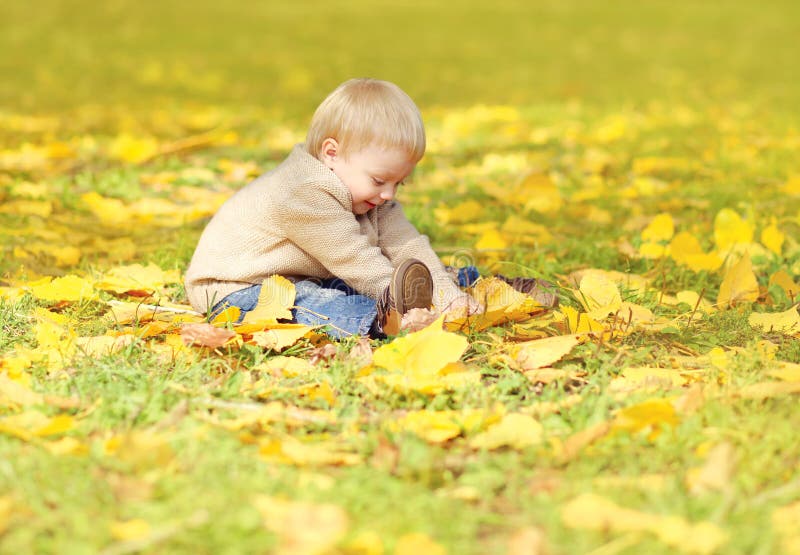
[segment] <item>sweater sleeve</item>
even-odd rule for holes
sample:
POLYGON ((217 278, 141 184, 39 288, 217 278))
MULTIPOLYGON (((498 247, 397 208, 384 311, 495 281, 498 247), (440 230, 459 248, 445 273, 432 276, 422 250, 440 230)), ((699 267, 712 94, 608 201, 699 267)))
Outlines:
POLYGON ((465 295, 458 287, 431 246, 428 237, 419 233, 415 227, 407 219, 400 204, 394 201, 379 207, 378 219, 379 245, 393 266, 397 266, 408 258, 417 258, 427 265, 431 272, 434 283, 434 303, 437 309, 444 310, 457 297, 465 295))
POLYGON ((332 274, 343 280, 360 293, 375 299, 379 298, 390 282, 393 268, 391 263, 377 246, 372 246, 362 232, 359 224, 349 207, 350 199, 340 198, 332 191, 313 183, 307 183, 292 191, 292 203, 286 203, 280 210, 279 218, 286 238, 319 262, 332 274))

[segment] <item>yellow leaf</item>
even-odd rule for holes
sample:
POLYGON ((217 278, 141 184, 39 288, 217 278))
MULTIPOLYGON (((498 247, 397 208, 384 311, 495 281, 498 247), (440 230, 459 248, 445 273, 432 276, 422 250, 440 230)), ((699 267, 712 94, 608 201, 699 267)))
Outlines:
POLYGON ((274 356, 253 367, 252 370, 257 371, 261 371, 280 376, 287 377, 294 377, 310 373, 316 369, 308 360, 302 358, 291 356, 274 356))
POLYGON ((514 368, 524 371, 542 368, 551 365, 567 355, 579 342, 578 335, 562 335, 514 344, 508 350, 514 363, 514 368))
POLYGON ((717 301, 717 306, 721 308, 732 306, 745 302, 755 302, 759 295, 758 283, 752 268, 752 264, 749 255, 745 254, 739 261, 730 267, 722 281, 717 301))
POLYGON ((112 537, 121 541, 128 541, 141 540, 148 537, 151 533, 151 525, 145 520, 137 518, 123 521, 112 521, 110 524, 110 532, 112 537))
POLYGON ((441 545, 432 540, 428 535, 421 533, 409 533, 398 538, 395 548, 394 555, 447 555, 446 549, 441 545))
POLYGON ((752 243, 754 232, 752 224, 741 218, 738 213, 730 209, 726 208, 721 210, 715 217, 714 230, 715 243, 718 251, 725 252, 736 244, 741 244, 752 243))
POLYGON ((791 300, 796 300, 800 299, 800 286, 794 282, 791 276, 783 269, 776 272, 770 277, 769 284, 770 286, 775 285, 779 286, 791 300))
POLYGON ((733 446, 726 442, 717 445, 710 450, 704 464, 700 467, 692 468, 687 472, 686 479, 688 490, 694 494, 700 494, 712 491, 720 491, 729 486, 732 479, 735 465, 735 452, 733 446))
POLYGON ((292 319, 290 308, 294 303, 296 293, 294 284, 283 276, 273 275, 263 281, 256 308, 246 314, 242 324, 253 324, 257 322, 275 322, 279 319, 292 319))
POLYGON ((782 382, 762 382, 749 385, 742 388, 735 394, 738 396, 745 399, 763 400, 764 399, 800 393, 800 382, 780 381, 782 382))
POLYGON ((267 349, 273 350, 279 352, 285 348, 295 344, 301 338, 312 332, 315 328, 299 324, 271 324, 267 330, 253 332, 251 340, 247 343, 252 343, 267 349))
POLYGON ((265 460, 278 463, 300 466, 319 466, 342 465, 351 466, 361 464, 361 457, 356 454, 333 442, 302 442, 290 436, 279 438, 270 438, 262 442, 259 447, 259 453, 265 460))
POLYGON ((648 242, 643 242, 640 246, 638 250, 640 256, 647 259, 657 259, 662 258, 668 254, 668 247, 660 243, 648 242))
POLYGON ((712 252, 707 254, 704 252, 699 242, 694 236, 687 232, 681 232, 676 235, 670 243, 668 250, 671 257, 679 264, 684 265, 696 272, 704 270, 711 271, 715 271, 722 265, 723 261, 718 255, 712 252))
POLYGON ((0 206, 0 213, 16 215, 34 215, 43 218, 48 218, 51 214, 53 210, 52 201, 17 200, 4 202, 0 206))
POLYGON ((717 551, 727 540, 727 534, 717 526, 709 522, 690 523, 681 517, 657 515, 624 508, 609 500, 592 493, 586 493, 575 498, 562 507, 561 516, 565 525, 571 528, 587 529, 605 532, 650 532, 671 547, 690 553, 696 553, 700 555, 708 555, 717 551))
POLYGON ((624 370, 619 377, 613 379, 609 385, 609 391, 628 391, 644 389, 648 390, 661 389, 671 389, 683 386, 689 381, 681 375, 679 371, 672 369, 645 367, 631 367, 624 370))
POLYGON ((523 218, 515 214, 510 214, 502 225, 501 230, 506 236, 513 236, 523 243, 530 244, 546 243, 552 240, 552 236, 546 227, 540 224, 535 223, 526 218, 523 218))
POLYGON ((165 271, 155 264, 151 263, 146 266, 136 264, 114 267, 104 274, 95 284, 96 288, 121 294, 130 291, 142 291, 153 293, 168 284, 175 284, 181 282, 181 276, 178 270, 165 271))
POLYGON ((126 434, 114 436, 104 442, 104 448, 106 453, 129 465, 138 470, 163 469, 174 459, 175 454, 169 442, 168 434, 142 430, 144 431, 132 431, 126 434))
POLYGON ((748 317, 748 322, 753 328, 760 329, 765 333, 773 333, 778 332, 787 335, 792 335, 800 332, 800 315, 795 305, 786 311, 777 313, 753 313, 748 317))
POLYGON ((512 413, 504 416, 500 422, 491 426, 488 430, 473 437, 469 443, 472 448, 493 450, 502 447, 509 447, 521 449, 541 443, 543 434, 543 429, 540 423, 528 415, 517 413, 512 413))
POLYGON ((14 512, 14 503, 12 497, 9 495, 0 496, 0 537, 7 530, 10 518, 14 512))
POLYGON ((395 422, 397 429, 411 432, 431 443, 441 443, 457 437, 461 434, 462 430, 455 411, 439 411, 422 410, 410 412, 395 422))
POLYGON ((158 144, 154 139, 145 137, 134 137, 128 134, 121 134, 114 139, 109 145, 108 149, 110 157, 119 160, 132 163, 138 163, 146 160, 154 155, 158 152, 158 144))
POLYGON ((520 529, 513 533, 508 542, 507 547, 507 555, 543 555, 547 554, 545 537, 541 529, 531 526, 520 529))
POLYGON ((124 224, 131 220, 131 214, 126 210, 126 206, 121 200, 102 196, 94 191, 81 194, 81 200, 94 215, 104 224, 124 224))
POLYGON ((120 351, 135 341, 135 336, 131 334, 124 334, 117 336, 111 336, 81 337, 75 339, 76 345, 84 354, 90 357, 100 357, 120 351))
POLYGON ((508 248, 508 243, 501 233, 494 229, 490 229, 485 232, 478 240, 475 245, 476 250, 502 250, 508 248))
POLYGON ((485 208, 482 204, 474 200, 468 200, 450 208, 442 207, 434 209, 434 215, 439 225, 461 224, 477 220, 483 215, 485 208))
POLYGON ((373 364, 389 371, 411 376, 419 375, 426 376, 435 376, 448 364, 457 361, 466 349, 468 345, 467 339, 460 335, 444 331, 442 327, 442 317, 429 326, 417 332, 408 334, 378 348, 373 354, 373 364))
POLYGON ((653 439, 659 434, 663 426, 674 426, 678 424, 679 418, 673 405, 667 399, 650 399, 641 403, 624 408, 618 411, 612 424, 612 430, 631 433, 636 433, 642 431, 649 431, 648 438, 653 439))
POLYGON ((257 495, 253 500, 253 504, 261 515, 265 527, 278 536, 278 549, 274 552, 281 555, 318 555, 331 552, 344 537, 350 525, 350 521, 344 509, 331 503, 313 503, 305 501, 291 501, 265 495, 257 495))
POLYGON ((622 306, 622 299, 616 284, 604 276, 592 273, 584 276, 580 283, 578 294, 579 300, 584 307, 589 317, 596 320, 601 320, 606 318, 610 314, 616 313, 622 306))
POLYGON ((663 213, 656 216, 641 233, 642 240, 646 242, 653 242, 668 241, 673 237, 675 229, 673 219, 671 215, 667 213, 663 213))
POLYGON ((548 174, 533 173, 524 179, 519 188, 527 195, 528 200, 525 206, 525 211, 534 211, 542 213, 546 213, 557 212, 563 206, 563 199, 556 185, 548 174))
POLYGON ((777 378, 784 381, 796 382, 800 382, 800 364, 778 361, 778 368, 767 372, 769 376, 777 378))
POLYGON ((782 246, 785 240, 785 234, 777 227, 774 217, 772 223, 767 227, 762 230, 760 239, 762 244, 775 254, 781 257, 782 250, 782 246))
POLYGON ((569 333, 579 335, 589 333, 602 333, 604 329, 603 325, 598 322, 585 313, 581 313, 577 310, 571 307, 563 306, 560 311, 563 316, 567 326, 569 333))
POLYGON ((61 434, 74 428, 74 421, 71 415, 57 415, 53 417, 48 417, 37 411, 32 410, 10 416, 0 418, 0 432, 17 437, 26 441, 29 441, 34 438, 61 434))
POLYGON ((96 299, 97 295, 93 288, 93 283, 74 275, 68 275, 51 280, 48 278, 29 284, 30 290, 34 297, 38 299, 55 302, 60 301, 65 301, 72 302, 84 299, 96 299))
POLYGON ((687 304, 694 310, 695 306, 700 312, 710 313, 715 311, 714 306, 709 302, 705 298, 701 299, 699 294, 690 290, 686 290, 677 293, 676 298, 678 302, 687 304))
POLYGON ((62 438, 44 443, 44 447, 51 453, 55 455, 62 456, 66 455, 81 456, 89 455, 89 447, 81 441, 73 437, 62 437, 62 438))
POLYGON ((5 375, 0 374, 0 408, 8 407, 12 408, 31 405, 35 405, 44 403, 43 396, 39 393, 32 391, 27 385, 11 379, 5 375))
POLYGON ((62 345, 67 334, 67 330, 57 324, 47 320, 36 322, 34 329, 39 349, 57 349, 62 345))

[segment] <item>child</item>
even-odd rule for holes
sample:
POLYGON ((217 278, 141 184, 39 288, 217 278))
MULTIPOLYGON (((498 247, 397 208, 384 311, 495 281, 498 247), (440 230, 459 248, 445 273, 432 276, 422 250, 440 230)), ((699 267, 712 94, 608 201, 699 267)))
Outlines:
POLYGON ((255 308, 263 279, 278 273, 294 282, 296 289, 294 321, 310 325, 328 325, 332 336, 396 334, 403 314, 412 308, 435 308, 442 312, 465 307, 471 312, 479 311, 476 301, 460 290, 428 243, 428 238, 418 233, 394 198, 398 188, 413 170, 425 151, 425 132, 419 110, 409 96, 393 83, 370 79, 353 79, 342 84, 323 101, 313 116, 305 144, 297 145, 281 164, 240 190, 220 208, 203 232, 186 274, 186 293, 195 310, 216 312, 233 305, 246 312, 255 308))

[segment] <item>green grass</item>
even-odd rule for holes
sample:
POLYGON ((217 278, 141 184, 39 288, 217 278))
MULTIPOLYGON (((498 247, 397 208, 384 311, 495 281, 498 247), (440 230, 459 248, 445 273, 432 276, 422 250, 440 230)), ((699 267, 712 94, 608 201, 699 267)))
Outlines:
MULTIPOLYGON (((138 262, 185 270, 205 221, 174 222, 157 218, 125 226, 103 225, 90 214, 80 196, 90 191, 125 202, 175 199, 185 184, 230 194, 247 180, 226 181, 223 159, 270 169, 285 155, 284 131, 301 135, 314 107, 339 81, 366 74, 396 81, 419 102, 432 146, 400 198, 410 218, 442 254, 477 264, 483 273, 537 276, 560 282, 562 305, 578 307, 578 295, 566 286, 571 271, 595 267, 648 276, 654 288, 642 296, 626 290, 622 296, 669 318, 687 314, 693 307, 665 307, 659 298, 689 289, 715 302, 723 273, 695 272, 670 260, 653 261, 630 256, 643 228, 656 213, 671 213, 679 230, 693 232, 707 252, 714 246, 714 217, 728 207, 753 222, 757 235, 775 216, 787 238, 782 255, 753 257, 760 286, 779 268, 800 277, 800 201, 779 188, 797 169, 800 81, 795 79, 800 12, 796 2, 591 2, 409 3, 271 3, 155 2, 71 3, 45 0, 34 7, 6 1, 0 8, 0 206, 27 198, 19 188, 40 184, 54 211, 48 216, 0 211, 0 287, 71 273, 96 274, 118 264, 138 262), (486 208, 475 224, 520 215, 547 228, 553 239, 534 246, 515 236, 500 257, 473 249, 479 235, 438 221, 432 209, 475 199, 486 208), (165 143, 208 131, 237 133, 233 144, 213 144, 135 164, 112 159, 107 147, 120 132, 165 143), (558 212, 540 213, 499 201, 487 191, 493 183, 511 188, 532 170, 547 171, 565 202, 558 212), (74 155, 29 165, 13 160, 23 150, 59 142, 72 144, 74 155), (48 252, 21 252, 35 242, 81 249, 79 264, 61 264, 48 252), (683 160, 643 177, 635 168, 647 156, 683 160), (476 106, 498 104, 514 106, 514 116, 476 106)), ((144 339, 110 356, 74 358, 58 365, 39 360, 20 372, 7 366, 17 352, 39 347, 34 310, 39 306, 69 317, 76 336, 101 335, 109 326, 104 299, 67 304, 0 298, 0 377, 21 380, 49 401, 20 408, 0 380, 0 418, 22 413, 72 416, 75 427, 60 436, 81 446, 73 453, 50 437, 22 439, 0 427, 0 553, 263 553, 276 549, 279 540, 252 503, 259 494, 338 505, 349 515, 348 531, 335 553, 362 554, 352 543, 362 533, 377 533, 387 554, 406 533, 425 533, 453 554, 506 553, 510 536, 527 526, 541 529, 550 553, 674 553, 677 549, 647 534, 569 528, 560 514, 566 502, 592 491, 628 509, 716 524, 729 536, 720 554, 766 554, 785 552, 772 512, 800 499, 797 396, 750 400, 737 397, 742 387, 765 380, 773 363, 760 351, 759 340, 772 340, 777 361, 800 362, 798 338, 759 333, 747 324, 751 312, 788 310, 794 301, 773 286, 769 303, 695 316, 658 332, 639 331, 608 341, 588 341, 555 365, 580 376, 537 385, 491 356, 514 329, 510 325, 470 334, 465 356, 481 373, 481 384, 432 396, 371 390, 357 379, 361 365, 347 357, 355 341, 339 343, 337 355, 303 376, 274 378, 252 368, 276 354, 251 346, 187 360, 158 355, 144 339), (644 400, 682 395, 686 388, 616 394, 610 382, 628 367, 680 367, 686 355, 705 355, 714 347, 743 349, 725 370, 704 366, 705 403, 656 435, 620 432, 596 441, 566 461, 558 447, 570 437, 644 400), (545 442, 525 449, 474 450, 463 436, 437 446, 393 426, 409 410, 487 409, 501 402, 509 412, 535 410, 577 394, 581 402, 541 413, 545 442), (287 436, 309 442, 338 441, 362 460, 356 466, 281 464, 260 455, 256 441, 287 436), (735 453, 734 472, 721 490, 695 495, 687 484, 687 473, 705 462, 708 449, 727 441, 735 453), (289 406, 279 419, 227 429, 219 423, 245 417, 272 400, 289 406), (337 396, 333 404, 286 389, 259 398, 267 388, 291 388, 328 383, 337 396), (112 533, 116 522, 146 520, 151 532, 129 543, 112 533), (299 423, 288 416, 291 410, 318 411, 299 423)), ((303 341, 285 353, 308 358, 314 346, 303 341)), ((167 290, 170 301, 186 301, 180 284, 167 290)))

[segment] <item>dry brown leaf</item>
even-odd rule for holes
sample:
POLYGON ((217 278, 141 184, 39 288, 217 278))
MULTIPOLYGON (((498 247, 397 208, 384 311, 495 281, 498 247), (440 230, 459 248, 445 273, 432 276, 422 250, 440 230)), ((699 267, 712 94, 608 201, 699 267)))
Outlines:
POLYGON ((190 346, 200 346, 215 349, 223 346, 238 334, 230 330, 219 328, 207 323, 199 323, 197 324, 184 324, 181 328, 180 334, 185 345, 190 346))

